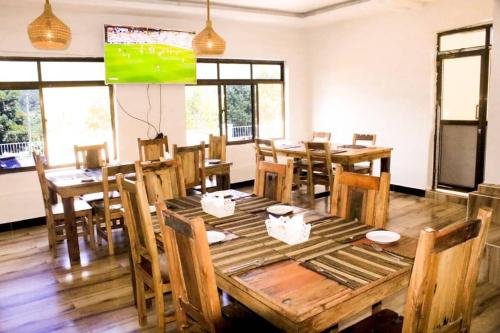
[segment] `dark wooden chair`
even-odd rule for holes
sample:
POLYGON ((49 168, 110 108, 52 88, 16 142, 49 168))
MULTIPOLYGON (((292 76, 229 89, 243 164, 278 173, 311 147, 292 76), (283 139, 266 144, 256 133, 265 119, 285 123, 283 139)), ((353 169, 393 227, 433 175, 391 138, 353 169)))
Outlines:
POLYGON ((312 142, 330 142, 331 138, 331 132, 326 132, 314 131, 313 134, 312 142))
POLYGON ((439 230, 428 228, 421 230, 404 311, 404 319, 391 310, 383 310, 342 331, 344 333, 403 333, 459 333, 470 332, 473 304, 481 257, 485 246, 487 235, 491 222, 491 210, 481 209, 476 219, 456 223, 439 230))
POLYGON ((83 168, 84 169, 91 169, 100 168, 104 166, 109 163, 109 155, 108 150, 107 143, 100 144, 83 146, 74 145, 75 163, 77 169, 83 168))
POLYGON ((202 194, 206 192, 205 173, 205 144, 203 141, 198 145, 180 147, 174 144, 173 148, 174 158, 178 158, 181 163, 185 182, 186 189, 191 189, 200 186, 202 194))
POLYGON ((210 253, 204 221, 199 217, 189 220, 167 209, 163 203, 159 203, 156 208, 162 230, 163 239, 168 259, 173 301, 178 332, 197 331, 197 328, 209 333, 222 332, 277 332, 275 328, 260 318, 236 303, 221 308, 217 288, 214 268, 210 253))
POLYGON ((330 211, 331 215, 339 216, 345 218, 352 218, 357 217, 364 223, 379 228, 383 228, 387 219, 390 189, 390 173, 383 172, 380 177, 365 175, 343 171, 342 166, 337 166, 331 197, 331 204, 330 211), (358 201, 361 196, 361 205, 358 201), (356 209, 361 207, 360 211, 356 209))
MULTIPOLYGON (((376 135, 374 134, 360 134, 354 133, 353 138, 352 144, 357 145, 365 143, 367 143, 373 147, 376 143, 376 135)), ((353 165, 353 171, 357 173, 366 174, 373 174, 373 161, 369 161, 371 162, 366 162, 358 163, 353 165)))
POLYGON ((118 193, 118 187, 115 178, 118 173, 126 174, 131 174, 135 172, 134 164, 130 163, 126 164, 113 166, 106 166, 102 168, 102 186, 103 200, 91 202, 95 212, 94 217, 94 222, 96 227, 97 239, 97 244, 102 245, 103 238, 107 242, 109 255, 114 255, 113 229, 123 229, 123 218, 121 198, 118 193))
POLYGON ((166 258, 164 254, 160 255, 158 250, 145 187, 143 180, 139 178, 135 182, 125 179, 122 173, 116 176, 123 206, 126 226, 129 238, 132 261, 131 271, 134 276, 137 307, 140 326, 146 325, 147 319, 146 300, 154 298, 154 304, 158 328, 164 328, 166 323, 171 322, 175 320, 173 316, 166 313, 164 294, 171 292, 170 279, 166 262, 166 258))
POLYGON ((291 196, 293 177, 293 161, 289 158, 286 164, 281 164, 262 161, 258 162, 254 188, 254 194, 261 197, 266 197, 273 200, 279 201, 285 204, 291 203, 291 196))
POLYGON ((314 207, 315 197, 315 185, 323 185, 327 192, 333 182, 334 174, 331 158, 331 146, 329 142, 305 142, 306 156, 306 168, 302 167, 302 174, 304 170, 307 175, 301 177, 301 184, 305 183, 307 187, 307 193, 310 207, 314 207))
POLYGON ((277 155, 274 142, 273 140, 264 139, 260 139, 258 138, 256 139, 255 140, 255 146, 256 158, 257 164, 259 160, 260 161, 270 160, 271 162, 278 163, 277 155))
POLYGON ((137 140, 138 144, 139 156, 140 161, 157 161, 164 158, 165 154, 169 152, 168 139, 167 135, 162 137, 154 139, 142 139, 138 138, 137 140))
MULTIPOLYGON (((46 223, 48 234, 49 248, 54 259, 58 253, 56 248, 57 242, 66 239, 64 224, 64 211, 62 203, 53 203, 51 197, 47 181, 45 174, 45 170, 43 162, 43 156, 36 152, 33 152, 33 157, 41 189, 46 217, 46 223)), ((93 213, 92 208, 88 203, 82 200, 74 200, 75 216, 77 219, 77 227, 80 229, 78 234, 83 236, 86 241, 90 243, 91 247, 95 247, 95 237, 92 226, 93 213)))
POLYGON ((221 136, 215 136, 211 134, 210 133, 209 140, 208 159, 219 159, 223 162, 227 161, 226 160, 226 137, 225 135, 221 136))

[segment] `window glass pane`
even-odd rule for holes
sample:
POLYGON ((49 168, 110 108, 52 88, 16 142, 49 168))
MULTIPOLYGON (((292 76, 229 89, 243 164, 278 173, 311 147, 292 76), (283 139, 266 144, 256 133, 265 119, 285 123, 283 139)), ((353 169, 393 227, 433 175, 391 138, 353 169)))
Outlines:
POLYGON ((249 79, 251 78, 250 69, 250 64, 220 64, 220 79, 249 79))
POLYGON ((47 133, 48 155, 50 165, 58 165, 75 163, 73 145, 87 145, 107 142, 109 151, 113 153, 113 137, 111 121, 109 88, 104 86, 94 87, 44 88, 43 91, 47 133))
POLYGON ((471 31, 453 34, 441 36, 440 39, 440 51, 446 51, 458 49, 476 47, 485 45, 486 29, 471 31))
POLYGON ((271 79, 280 80, 281 78, 281 67, 282 66, 278 65, 253 64, 253 78, 256 79, 271 79))
POLYGON ((104 70, 104 62, 61 62, 57 61, 55 62, 42 62, 41 65, 42 81, 103 81, 105 77, 104 70))
POLYGON ((251 87, 250 85, 228 85, 226 88, 226 94, 225 98, 226 102, 227 122, 227 133, 228 141, 234 141, 249 140, 253 139, 252 118, 251 87))
POLYGON ((218 86, 186 86, 185 90, 186 100, 185 98, 186 108, 186 122, 187 128, 186 137, 188 145, 198 144, 202 141, 208 142, 209 134, 219 135, 219 109, 218 86))
POLYGON ((284 137, 283 110, 283 88, 282 84, 258 84, 258 99, 259 121, 259 137, 266 138, 277 138, 284 137))
POLYGON ((38 90, 0 90, 0 166, 3 168, 13 168, 34 165, 31 155, 32 150, 43 151, 43 135, 38 90))
POLYGON ((213 63, 197 63, 197 69, 196 67, 197 73, 197 79, 212 79, 216 80, 217 78, 217 64, 213 63))
POLYGON ((38 81, 37 66, 37 62, 21 61, 0 61, 0 82, 34 82, 38 81))

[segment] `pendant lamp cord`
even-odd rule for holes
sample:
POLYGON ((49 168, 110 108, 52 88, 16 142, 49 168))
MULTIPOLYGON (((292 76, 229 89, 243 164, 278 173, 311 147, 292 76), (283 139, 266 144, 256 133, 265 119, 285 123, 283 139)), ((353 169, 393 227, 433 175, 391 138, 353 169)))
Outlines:
POLYGON ((207 0, 207 21, 210 21, 210 0, 207 0))

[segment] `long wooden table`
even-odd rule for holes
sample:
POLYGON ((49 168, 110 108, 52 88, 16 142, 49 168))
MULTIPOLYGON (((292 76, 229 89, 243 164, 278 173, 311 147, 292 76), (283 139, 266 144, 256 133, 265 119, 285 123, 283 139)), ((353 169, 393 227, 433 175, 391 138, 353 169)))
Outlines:
POLYGON ((382 252, 375 250, 364 236, 372 228, 357 221, 348 221, 306 209, 296 209, 295 213, 304 215, 304 220, 312 225, 310 239, 302 244, 290 245, 268 236, 264 221, 268 217, 264 209, 277 202, 257 197, 237 197, 235 215, 224 218, 217 218, 203 212, 198 202, 200 197, 190 197, 166 201, 169 208, 188 218, 199 216, 204 219, 207 229, 218 230, 226 233, 228 241, 210 245, 218 287, 258 314, 286 332, 320 332, 400 291, 408 286, 417 240, 404 237, 394 245, 384 246, 382 252))
MULTIPOLYGON (((74 206, 74 197, 94 193, 102 192, 102 173, 101 169, 84 170, 82 169, 53 169, 46 172, 49 187, 54 203, 57 202, 57 194, 61 197, 64 209, 65 225, 65 231, 67 239, 68 254, 71 264, 80 264, 80 255, 74 206)), ((217 181, 221 180, 221 189, 228 189, 230 185, 229 176, 229 169, 232 162, 224 162, 219 164, 206 164, 205 168, 210 171, 215 170, 214 174, 218 176, 217 181)))
MULTIPOLYGON (((390 172, 390 164, 392 148, 382 147, 359 146, 352 148, 347 145, 344 148, 341 144, 340 146, 332 146, 332 151, 331 158, 333 163, 341 164, 345 170, 350 170, 353 165, 357 163, 381 159, 381 163, 380 167, 382 172, 390 172)), ((277 154, 297 158, 306 158, 306 153, 304 144, 300 143, 277 143, 275 147, 277 154)))

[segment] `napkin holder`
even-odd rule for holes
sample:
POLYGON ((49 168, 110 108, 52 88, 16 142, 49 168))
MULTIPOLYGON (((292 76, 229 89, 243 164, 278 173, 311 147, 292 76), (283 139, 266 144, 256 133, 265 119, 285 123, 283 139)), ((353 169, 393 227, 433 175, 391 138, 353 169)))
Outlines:
POLYGON ((208 193, 203 196, 201 200, 202 210, 206 213, 220 218, 232 215, 234 214, 235 206, 235 202, 230 199, 224 199, 224 196, 222 194, 208 193))
POLYGON ((289 245, 293 245, 301 243, 307 241, 309 238, 311 227, 311 225, 304 223, 303 219, 303 215, 298 215, 291 217, 286 217, 280 216, 278 219, 271 215, 269 217, 265 222, 268 234, 270 236, 288 244, 289 245))

